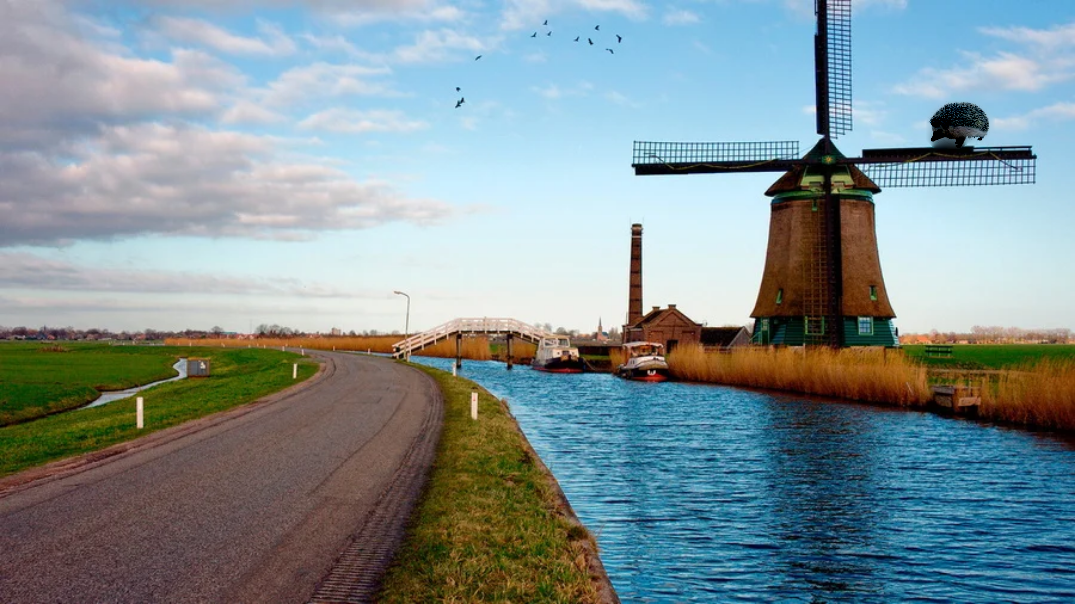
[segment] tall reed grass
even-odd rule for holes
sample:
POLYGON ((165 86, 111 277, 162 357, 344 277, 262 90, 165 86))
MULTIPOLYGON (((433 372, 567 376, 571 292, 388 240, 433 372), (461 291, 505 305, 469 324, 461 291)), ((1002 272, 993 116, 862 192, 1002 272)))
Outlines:
MULTIPOLYGON (((473 360, 492 360, 488 338, 483 337, 463 338, 461 345, 461 354, 462 358, 473 360)), ((412 356, 423 356, 447 358, 456 358, 456 342, 453 337, 432 346, 413 352, 412 356)))
POLYGON ((169 338, 164 341, 167 346, 202 346, 236 348, 260 347, 267 348, 289 347, 315 350, 366 351, 382 353, 391 353, 393 344, 403 339, 401 335, 391 336, 336 336, 312 338, 308 337, 285 338, 231 339, 224 338, 216 339, 203 339, 169 338))
POLYGON ((1075 431, 1075 360, 1043 359, 1035 363, 1000 372, 994 379, 982 379, 981 391, 982 401, 979 416, 988 419, 1047 429, 1075 431))
POLYGON ((677 379, 797 392, 860 401, 908 406, 923 406, 930 398, 926 368, 909 361, 902 355, 871 349, 851 349, 833 350, 826 348, 741 348, 728 353, 707 353, 697 347, 680 347, 667 356, 671 375, 677 379))

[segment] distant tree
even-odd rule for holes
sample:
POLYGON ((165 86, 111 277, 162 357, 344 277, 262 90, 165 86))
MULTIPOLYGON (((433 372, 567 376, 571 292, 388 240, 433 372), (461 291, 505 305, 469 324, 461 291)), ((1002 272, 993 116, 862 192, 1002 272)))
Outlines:
POLYGON ((562 326, 557 328, 554 332, 555 334, 560 335, 568 335, 568 331, 563 327, 562 326))
POLYGON ((215 326, 211 328, 212 333, 218 337, 222 334, 223 334, 224 330, 219 326, 215 326))

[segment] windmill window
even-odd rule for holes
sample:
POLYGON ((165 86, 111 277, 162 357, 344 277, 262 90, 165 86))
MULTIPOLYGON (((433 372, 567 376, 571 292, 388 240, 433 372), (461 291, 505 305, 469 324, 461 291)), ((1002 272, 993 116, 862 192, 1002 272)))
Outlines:
POLYGON ((779 288, 776 297, 776 304, 781 304, 783 300, 783 288, 779 288))
POLYGON ((816 336, 824 334, 824 317, 807 317, 805 317, 805 330, 807 335, 816 336))
POLYGON ((765 318, 767 319, 761 319, 761 323, 760 330, 763 332, 768 332, 769 330, 769 319, 765 318))
POLYGON ((870 298, 872 301, 876 301, 878 299, 877 296, 877 288, 874 284, 869 286, 870 298))
POLYGON ((873 335, 873 317, 858 317, 858 331, 859 335, 873 335))

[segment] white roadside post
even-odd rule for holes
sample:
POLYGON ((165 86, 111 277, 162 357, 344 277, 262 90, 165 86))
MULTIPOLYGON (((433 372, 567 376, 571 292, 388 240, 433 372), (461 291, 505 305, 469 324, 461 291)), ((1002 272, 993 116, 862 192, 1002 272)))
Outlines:
POLYGON ((138 429, 144 429, 144 410, 143 397, 136 397, 136 425, 138 429))
POLYGON ((297 379, 297 363, 296 363, 294 364, 293 365, 293 379, 297 379))
POLYGON ((478 394, 474 388, 472 388, 471 399, 471 414, 472 420, 477 420, 478 412, 478 394))

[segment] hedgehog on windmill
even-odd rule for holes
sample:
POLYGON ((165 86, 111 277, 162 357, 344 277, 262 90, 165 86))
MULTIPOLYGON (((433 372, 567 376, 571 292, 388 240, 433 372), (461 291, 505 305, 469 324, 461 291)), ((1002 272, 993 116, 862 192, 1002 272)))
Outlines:
POLYGON ((974 103, 960 102, 946 104, 936 112, 930 120, 933 131, 931 141, 938 145, 936 141, 947 138, 954 139, 956 148, 961 148, 967 138, 976 138, 981 141, 987 133, 989 128, 988 118, 983 110, 974 103))

